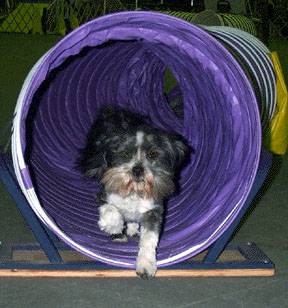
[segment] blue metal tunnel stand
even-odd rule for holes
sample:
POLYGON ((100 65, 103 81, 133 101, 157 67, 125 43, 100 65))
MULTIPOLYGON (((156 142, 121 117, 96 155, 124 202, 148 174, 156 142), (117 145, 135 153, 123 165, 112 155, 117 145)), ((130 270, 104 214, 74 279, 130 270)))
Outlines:
MULTIPOLYGON (((0 277, 117 277, 132 277, 137 276, 133 270, 114 267, 83 257, 64 244, 42 224, 32 210, 18 185, 14 172, 10 155, 0 153, 0 178, 27 224, 33 233, 38 243, 16 245, 4 245, 2 237, 3 248, 0 247, 0 277), (30 256, 35 256, 35 252, 41 252, 44 257, 39 259, 30 256), (14 257, 16 253, 26 257, 22 260, 14 257), (65 253, 73 255, 73 258, 69 260, 65 259, 65 253)), ((182 263, 159 269, 156 275, 158 277, 194 277, 225 276, 235 277, 242 276, 273 276, 275 272, 275 265, 253 242, 236 245, 229 244, 230 240, 242 221, 243 218, 252 204, 268 176, 273 160, 273 155, 263 148, 261 154, 260 162, 254 184, 245 203, 237 217, 226 231, 208 250, 193 258, 182 263)))

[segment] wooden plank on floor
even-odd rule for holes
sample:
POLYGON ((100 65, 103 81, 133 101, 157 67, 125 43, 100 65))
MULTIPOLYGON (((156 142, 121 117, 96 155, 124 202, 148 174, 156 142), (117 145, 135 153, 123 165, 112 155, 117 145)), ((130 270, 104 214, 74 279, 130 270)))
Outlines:
MULTIPOLYGON (((6 260, 2 259, 2 265, 0 262, 0 277, 46 278, 44 277, 65 278, 119 278, 136 277, 135 270, 120 268, 114 268, 104 264, 98 263, 91 259, 73 250, 58 249, 64 263, 50 263, 42 250, 36 245, 25 245, 12 248, 11 253, 6 260)), ((206 263, 203 261, 208 251, 205 251, 194 257, 170 268, 159 268, 155 277, 255 277, 267 277, 275 275, 275 268, 272 262, 264 255, 257 250, 255 254, 255 247, 250 245, 246 245, 248 251, 253 250, 250 254, 243 253, 241 245, 241 252, 238 246, 228 248, 222 252, 216 263, 206 263)))
MULTIPOLYGON (((137 276, 134 270, 119 269, 115 270, 111 269, 105 270, 49 270, 17 269, 0 269, 0 277, 44 278, 92 278, 122 278, 135 277, 137 276)), ((275 275, 275 268, 267 269, 181 269, 171 270, 161 269, 156 272, 156 277, 226 277, 267 277, 275 275)))

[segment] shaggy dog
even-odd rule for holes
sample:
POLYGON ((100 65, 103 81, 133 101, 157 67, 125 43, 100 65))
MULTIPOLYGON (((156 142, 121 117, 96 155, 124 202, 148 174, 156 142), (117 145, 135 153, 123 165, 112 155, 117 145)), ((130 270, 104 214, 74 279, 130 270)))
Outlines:
POLYGON ((139 276, 146 279, 154 276, 157 270, 156 261, 156 252, 163 219, 163 200, 175 191, 175 175, 188 155, 190 149, 181 136, 163 131, 146 124, 144 118, 125 110, 109 108, 101 110, 88 135, 85 148, 81 151, 79 163, 81 170, 86 176, 94 178, 102 184, 102 189, 96 199, 100 207, 98 224, 101 230, 111 235, 114 240, 121 241, 126 241, 128 236, 139 236, 139 249, 136 264, 136 271, 139 276))

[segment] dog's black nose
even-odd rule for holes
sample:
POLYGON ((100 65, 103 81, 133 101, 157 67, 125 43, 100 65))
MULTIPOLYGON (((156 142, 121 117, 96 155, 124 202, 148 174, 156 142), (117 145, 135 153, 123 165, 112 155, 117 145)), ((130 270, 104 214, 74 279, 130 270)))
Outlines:
POLYGON ((133 167, 132 170, 132 175, 136 178, 137 178, 141 177, 144 173, 144 169, 141 165, 137 165, 133 167))

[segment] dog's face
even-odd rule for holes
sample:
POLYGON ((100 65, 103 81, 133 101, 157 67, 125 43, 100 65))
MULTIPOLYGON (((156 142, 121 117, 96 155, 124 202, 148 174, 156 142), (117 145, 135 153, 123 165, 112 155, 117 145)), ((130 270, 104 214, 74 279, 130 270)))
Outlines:
POLYGON ((106 133, 93 133, 93 128, 86 149, 86 154, 82 160, 82 166, 85 172, 88 176, 97 178, 104 185, 106 193, 116 193, 124 197, 134 193, 143 198, 152 198, 155 200, 160 200, 173 192, 175 188, 174 181, 175 173, 178 169, 189 151, 189 148, 180 136, 168 133, 142 125, 130 125, 129 120, 124 127, 119 122, 114 129, 110 130, 106 128, 106 133))

